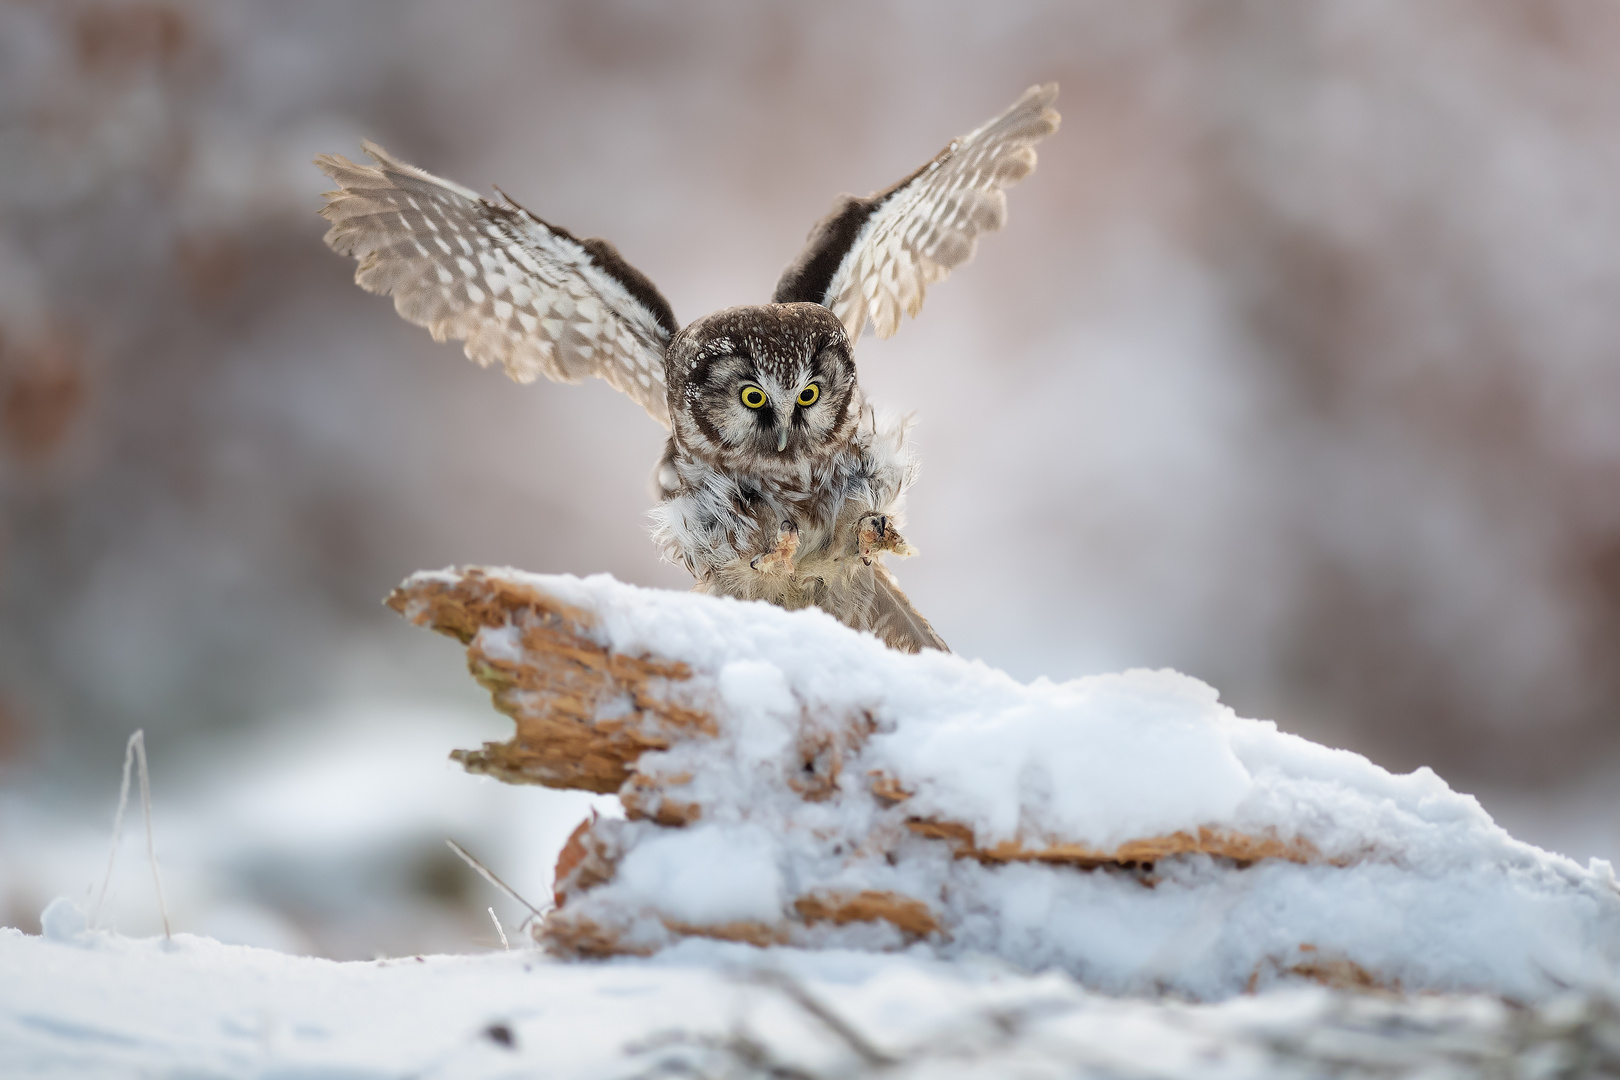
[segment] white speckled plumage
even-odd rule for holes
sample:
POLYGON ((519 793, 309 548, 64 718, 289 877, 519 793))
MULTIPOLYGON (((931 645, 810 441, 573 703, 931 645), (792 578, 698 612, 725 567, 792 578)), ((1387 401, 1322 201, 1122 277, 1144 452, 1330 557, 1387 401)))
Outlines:
POLYGON ((632 292, 585 244, 503 197, 498 203, 397 160, 368 141, 363 147, 378 164, 366 167, 338 155, 321 155, 316 163, 340 185, 321 212, 333 223, 325 239, 334 250, 358 258, 357 283, 372 293, 392 294, 400 316, 429 330, 435 340, 463 339, 467 356, 484 367, 498 362, 515 381, 527 383, 541 375, 566 383, 597 375, 628 395, 662 424, 669 426, 662 356, 676 327, 632 292))
POLYGON ((1033 144, 1058 129, 1059 115, 1050 107, 1058 92, 1055 84, 1030 88, 1007 112, 952 143, 922 170, 897 188, 868 220, 840 266, 823 302, 838 315, 854 343, 869 317, 879 338, 886 339, 898 330, 901 310, 914 318, 922 307, 928 285, 943 279, 954 268, 972 259, 980 233, 999 230, 1006 222, 1005 188, 1028 175, 1037 164, 1033 144))

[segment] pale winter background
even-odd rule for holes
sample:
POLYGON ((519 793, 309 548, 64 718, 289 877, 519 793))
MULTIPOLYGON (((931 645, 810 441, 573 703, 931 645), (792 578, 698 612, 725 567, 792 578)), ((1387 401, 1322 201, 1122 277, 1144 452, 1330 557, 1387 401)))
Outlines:
MULTIPOLYGON (((878 402, 917 412, 925 465, 907 532, 924 554, 899 568, 904 586, 956 650, 1029 679, 1169 665, 1213 683, 1236 709, 1403 771, 1427 763, 1523 837, 1577 857, 1620 857, 1620 104, 1620 8, 1577 3, 1029 4, 194 4, 0 3, 0 922, 30 929, 53 893, 82 897, 101 880, 125 736, 144 726, 153 759, 158 847, 179 928, 338 957, 473 947, 494 940, 484 907, 516 913, 443 851, 452 834, 536 896, 586 800, 461 776, 443 754, 510 730, 469 683, 455 645, 408 628, 378 601, 408 571, 454 563, 498 563, 683 589, 685 572, 658 562, 643 518, 661 431, 605 385, 517 387, 401 321, 322 245, 315 152, 357 153, 361 136, 475 189, 496 183, 544 218, 612 241, 664 289, 680 318, 761 299, 835 193, 886 186, 1039 81, 1059 80, 1064 126, 1010 200, 1010 220, 892 341, 862 340, 861 379, 878 402)), ((134 844, 125 843, 104 922, 150 934, 158 917, 134 844)))

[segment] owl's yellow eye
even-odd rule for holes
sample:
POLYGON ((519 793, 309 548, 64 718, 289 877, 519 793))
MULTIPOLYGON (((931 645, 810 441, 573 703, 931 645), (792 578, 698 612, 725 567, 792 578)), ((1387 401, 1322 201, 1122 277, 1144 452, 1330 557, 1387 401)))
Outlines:
POLYGON ((800 406, 807 407, 813 405, 819 398, 820 391, 819 385, 815 383, 811 383, 802 389, 797 398, 797 402, 800 406))
POLYGON ((742 404, 751 409, 760 409, 767 403, 767 395, 757 386, 747 386, 742 389, 740 397, 742 404))

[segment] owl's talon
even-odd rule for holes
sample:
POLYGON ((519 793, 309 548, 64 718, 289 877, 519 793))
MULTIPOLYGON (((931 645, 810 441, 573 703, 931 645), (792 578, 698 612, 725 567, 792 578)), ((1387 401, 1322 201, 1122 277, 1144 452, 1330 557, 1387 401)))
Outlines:
POLYGON ((902 537, 886 514, 870 512, 861 517, 856 524, 856 537, 859 555, 863 563, 870 565, 874 555, 885 551, 894 553, 897 557, 907 558, 918 552, 902 537))
POLYGON ((760 572, 768 573, 790 568, 798 546, 799 532, 792 522, 784 521, 779 528, 775 544, 772 550, 756 556, 750 561, 751 568, 760 572))

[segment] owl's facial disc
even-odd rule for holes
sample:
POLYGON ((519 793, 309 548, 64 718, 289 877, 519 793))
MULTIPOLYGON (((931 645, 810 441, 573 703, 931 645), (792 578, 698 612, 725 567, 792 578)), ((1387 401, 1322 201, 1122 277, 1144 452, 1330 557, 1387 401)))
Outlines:
POLYGON ((686 445, 695 450, 706 447, 730 468, 778 468, 777 462, 796 470, 846 444, 853 435, 860 407, 853 362, 843 327, 827 309, 809 303, 733 309, 706 317, 684 330, 672 346, 670 361, 672 411, 686 445))

